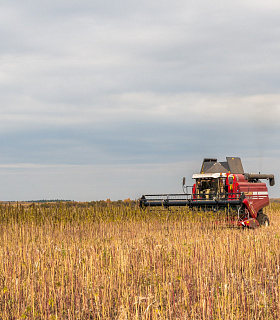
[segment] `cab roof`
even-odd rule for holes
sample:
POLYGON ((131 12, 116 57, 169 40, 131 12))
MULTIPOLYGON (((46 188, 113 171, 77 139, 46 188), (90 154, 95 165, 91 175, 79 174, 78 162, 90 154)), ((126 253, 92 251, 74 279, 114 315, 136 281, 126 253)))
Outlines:
POLYGON ((226 173, 201 173, 199 174, 195 174, 191 177, 194 179, 201 179, 214 178, 225 177, 227 176, 226 173))

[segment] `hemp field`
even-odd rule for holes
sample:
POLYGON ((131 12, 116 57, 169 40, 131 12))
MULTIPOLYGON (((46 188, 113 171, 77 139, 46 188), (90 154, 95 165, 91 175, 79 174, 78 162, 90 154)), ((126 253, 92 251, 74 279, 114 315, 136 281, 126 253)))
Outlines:
POLYGON ((272 203, 266 211, 272 224, 268 227, 254 230, 237 229, 215 224, 212 218, 201 213, 191 213, 186 208, 170 212, 160 209, 142 211, 133 203, 46 204, 25 206, 0 205, 0 319, 168 319, 279 319, 280 312, 280 205, 272 203))

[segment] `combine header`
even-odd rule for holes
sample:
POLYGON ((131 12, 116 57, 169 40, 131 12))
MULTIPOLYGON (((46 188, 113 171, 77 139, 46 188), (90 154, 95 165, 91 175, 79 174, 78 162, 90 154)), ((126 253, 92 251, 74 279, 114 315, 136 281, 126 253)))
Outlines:
POLYGON ((263 213, 263 208, 269 205, 268 190, 266 184, 260 181, 264 179, 269 180, 270 187, 275 184, 274 174, 264 174, 244 173, 241 159, 236 157, 227 157, 225 162, 217 162, 217 159, 209 158, 205 158, 202 164, 200 173, 192 176, 195 182, 192 186, 185 186, 185 178, 183 178, 183 194, 171 194, 143 195, 140 199, 140 207, 147 207, 162 206, 167 208, 173 206, 187 206, 191 208, 197 208, 200 210, 205 210, 212 211, 225 210, 237 215, 237 225, 245 227, 254 228, 260 225, 269 225, 269 221, 268 216, 263 213))

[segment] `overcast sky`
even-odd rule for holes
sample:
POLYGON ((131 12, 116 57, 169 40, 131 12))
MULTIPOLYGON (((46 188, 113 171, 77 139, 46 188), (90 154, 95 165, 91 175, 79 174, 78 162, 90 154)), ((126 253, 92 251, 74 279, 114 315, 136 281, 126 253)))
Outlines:
POLYGON ((269 189, 272 197, 280 197, 280 177, 279 172, 280 148, 280 0, 194 1, 169 0, 163 1, 126 1, 66 0, 30 1, 14 0, 0 3, 0 147, 0 200, 70 199, 80 201, 88 201, 109 198, 113 199, 138 198, 144 193, 181 192, 181 177, 186 176, 188 184, 192 184, 191 175, 199 171, 204 157, 217 157, 221 162, 227 156, 240 156, 246 172, 275 173, 277 185, 269 189))

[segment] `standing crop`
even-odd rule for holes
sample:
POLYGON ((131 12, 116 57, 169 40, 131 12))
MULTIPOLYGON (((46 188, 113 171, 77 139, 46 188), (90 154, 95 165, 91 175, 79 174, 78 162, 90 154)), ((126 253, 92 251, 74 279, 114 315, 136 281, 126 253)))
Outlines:
POLYGON ((216 225, 211 216, 206 216, 202 213, 192 213, 185 208, 177 211, 168 211, 160 209, 142 211, 132 204, 115 204, 109 202, 105 205, 88 203, 82 206, 76 203, 70 204, 32 205, 28 207, 7 205, 1 205, 0 210, 0 319, 213 319, 278 319, 280 312, 279 296, 280 292, 280 205, 271 205, 268 212, 271 222, 271 227, 253 230, 230 228, 224 225, 216 225))

